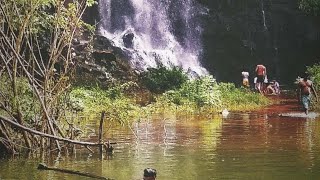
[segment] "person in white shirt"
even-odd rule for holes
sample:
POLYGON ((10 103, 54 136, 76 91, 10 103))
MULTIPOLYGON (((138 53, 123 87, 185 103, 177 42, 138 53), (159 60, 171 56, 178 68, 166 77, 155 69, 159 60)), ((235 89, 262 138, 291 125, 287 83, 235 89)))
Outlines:
POLYGON ((250 86, 249 83, 249 72, 245 71, 243 71, 242 74, 242 85, 245 87, 249 87, 250 86))

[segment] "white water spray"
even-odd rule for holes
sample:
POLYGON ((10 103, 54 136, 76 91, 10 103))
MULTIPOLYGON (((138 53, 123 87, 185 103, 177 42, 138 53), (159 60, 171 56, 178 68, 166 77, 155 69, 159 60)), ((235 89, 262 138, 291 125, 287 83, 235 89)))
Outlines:
POLYGON ((264 8, 263 0, 261 0, 261 7, 262 11, 263 25, 265 30, 267 30, 268 29, 266 25, 266 20, 264 8))
POLYGON ((208 74, 207 70, 202 67, 198 59, 202 51, 201 40, 200 38, 202 29, 197 17, 203 10, 192 0, 161 0, 100 0, 99 5, 99 9, 101 18, 101 22, 99 27, 100 33, 112 41, 115 46, 119 47, 126 52, 130 57, 130 62, 132 67, 138 70, 145 70, 149 67, 156 67, 159 62, 167 67, 174 66, 181 66, 183 69, 195 72, 200 76, 208 74))

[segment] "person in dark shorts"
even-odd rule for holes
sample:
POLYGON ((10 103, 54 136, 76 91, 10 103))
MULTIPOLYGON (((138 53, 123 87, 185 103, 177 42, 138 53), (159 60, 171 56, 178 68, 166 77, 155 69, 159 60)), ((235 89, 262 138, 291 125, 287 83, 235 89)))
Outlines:
POLYGON ((256 72, 257 82, 257 86, 258 90, 262 95, 263 93, 262 94, 263 91, 263 86, 265 85, 263 85, 266 75, 266 67, 264 65, 260 64, 259 63, 256 67, 255 72, 256 72))
POLYGON ((298 84, 298 91, 297 89, 298 95, 298 101, 302 104, 305 114, 309 114, 308 113, 310 107, 311 97, 312 92, 315 95, 316 99, 316 101, 318 101, 318 97, 313 85, 312 81, 310 79, 309 81, 307 77, 305 77, 299 81, 298 84))

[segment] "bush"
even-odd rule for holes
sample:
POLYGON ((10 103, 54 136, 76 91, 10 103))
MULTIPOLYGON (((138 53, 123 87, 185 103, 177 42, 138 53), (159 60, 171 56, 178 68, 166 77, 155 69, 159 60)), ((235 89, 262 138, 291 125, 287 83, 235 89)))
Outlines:
POLYGON ((308 67, 307 68, 307 73, 310 75, 316 89, 319 90, 320 90, 320 64, 315 64, 315 65, 308 67))
POLYGON ((124 97, 123 91, 127 89, 128 84, 125 84, 121 86, 116 86, 111 88, 107 90, 104 90, 98 87, 94 88, 90 88, 76 87, 70 92, 69 105, 69 110, 74 111, 78 111, 83 116, 91 118, 94 117, 99 116, 102 111, 105 111, 109 120, 113 121, 117 121, 123 124, 127 122, 130 118, 134 112, 131 111, 135 109, 135 106, 131 99, 124 97))
POLYGON ((217 84, 215 80, 212 76, 208 76, 193 80, 190 80, 183 84, 180 89, 169 91, 163 94, 166 96, 168 100, 176 105, 194 104, 196 107, 211 106, 219 107, 221 104, 220 97, 220 93, 217 89, 217 84))
POLYGON ((305 12, 311 14, 315 15, 319 15, 320 13, 320 0, 300 0, 299 4, 299 8, 305 12))
POLYGON ((264 96, 259 93, 256 93, 251 91, 246 88, 236 88, 234 84, 230 83, 220 83, 218 87, 218 88, 221 92, 221 101, 223 102, 223 106, 228 109, 231 110, 241 110, 239 111, 255 109, 260 106, 268 105, 270 103, 268 99, 264 96))
MULTIPOLYGON (((35 116, 39 114, 40 112, 40 104, 35 97, 31 88, 26 78, 17 78, 17 89, 19 93, 17 98, 19 102, 21 110, 23 113, 23 119, 29 123, 31 123, 33 119, 34 120, 35 116)), ((8 105, 8 109, 13 113, 17 112, 16 111, 16 107, 14 107, 15 103, 13 102, 14 100, 13 90, 11 85, 8 83, 10 82, 7 76, 8 75, 4 75, 0 76, 0 93, 1 91, 0 102, 1 102, 8 105)))
POLYGON ((215 112, 220 111, 225 108, 229 109, 227 110, 242 111, 253 110, 262 106, 268 105, 270 102, 266 97, 258 93, 253 92, 246 88, 238 88, 232 83, 217 83, 212 76, 207 76, 194 80, 190 80, 183 84, 181 88, 175 90, 171 90, 166 92, 161 96, 157 98, 157 104, 161 104, 156 107, 165 107, 169 110, 171 105, 178 107, 184 111, 188 109, 192 111, 201 109, 201 112, 215 112))
MULTIPOLYGON (((314 64, 313 66, 307 67, 307 73, 311 76, 311 80, 313 81, 314 86, 316 90, 317 91, 319 92, 320 88, 320 64, 314 64)), ((320 111, 320 109, 319 102, 312 101, 312 106, 315 110, 320 111)), ((319 93, 318 92, 318 94, 319 97, 319 93)))
POLYGON ((175 89, 180 88, 182 84, 186 82, 188 79, 186 73, 184 73, 182 68, 175 66, 172 69, 164 67, 164 66, 160 64, 158 68, 149 68, 147 72, 142 73, 142 77, 141 77, 143 85, 150 91, 154 93, 163 93, 166 91, 175 89))

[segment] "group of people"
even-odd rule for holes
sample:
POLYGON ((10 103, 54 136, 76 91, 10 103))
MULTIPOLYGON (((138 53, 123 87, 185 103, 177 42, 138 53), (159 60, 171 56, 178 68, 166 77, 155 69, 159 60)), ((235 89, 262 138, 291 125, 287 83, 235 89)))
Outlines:
MULTIPOLYGON (((266 68, 263 64, 258 64, 256 67, 255 71, 256 75, 254 79, 255 88, 258 92, 262 94, 266 94, 279 95, 280 93, 280 86, 278 82, 276 80, 268 81, 266 68)), ((309 80, 306 74, 304 78, 303 78, 298 77, 296 82, 298 86, 297 91, 297 95, 299 103, 301 104, 306 115, 307 114, 308 114, 310 108, 311 98, 313 93, 317 101, 318 101, 318 97, 315 89, 311 80, 309 80)), ((249 78, 249 72, 243 70, 242 75, 242 85, 245 87, 250 87, 249 78)))
MULTIPOLYGON (((280 87, 279 82, 278 82, 275 80, 269 81, 267 77, 267 73, 266 68, 264 65, 260 64, 259 63, 256 67, 255 71, 256 75, 254 79, 254 86, 257 91, 262 94, 266 94, 279 95, 280 93, 280 87)), ((245 87, 250 87, 249 78, 249 72, 245 71, 243 71, 242 74, 242 85, 245 87)))

